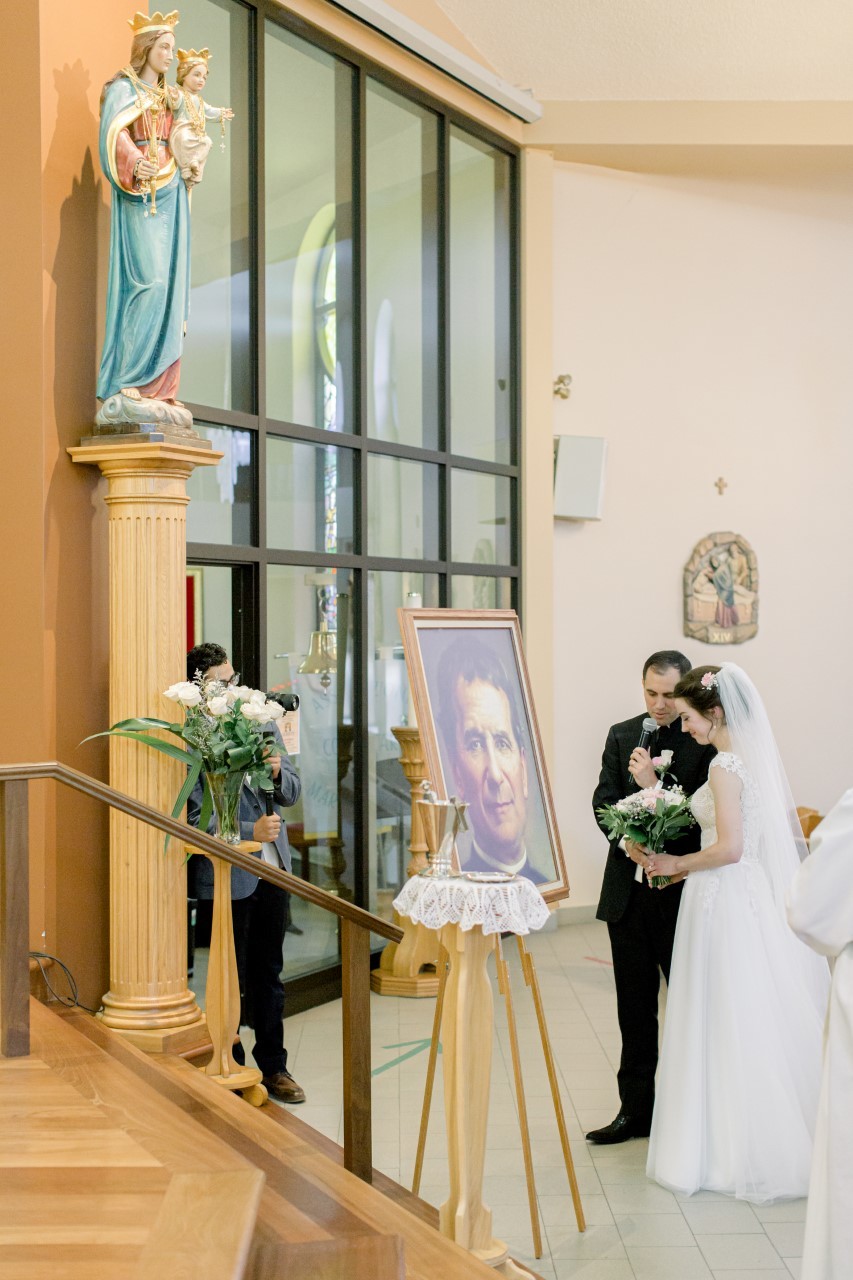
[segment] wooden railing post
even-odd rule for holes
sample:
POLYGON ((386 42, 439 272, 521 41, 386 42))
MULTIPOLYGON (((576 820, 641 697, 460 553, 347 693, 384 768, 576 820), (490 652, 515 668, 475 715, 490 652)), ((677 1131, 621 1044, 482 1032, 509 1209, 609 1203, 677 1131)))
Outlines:
POLYGON ((341 923, 342 979, 344 1153, 345 1167, 368 1183, 372 1182, 371 1060, 370 1017, 370 932, 343 917, 341 923))
POLYGON ((0 1057, 26 1056, 30 1052, 28 939, 29 929, 28 782, 23 780, 0 782, 0 1057))

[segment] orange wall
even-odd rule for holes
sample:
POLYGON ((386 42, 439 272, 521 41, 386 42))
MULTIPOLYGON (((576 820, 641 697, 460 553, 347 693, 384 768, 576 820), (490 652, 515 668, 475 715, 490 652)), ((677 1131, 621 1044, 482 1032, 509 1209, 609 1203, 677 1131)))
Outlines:
MULTIPOLYGON (((0 758, 7 762, 55 759, 107 779, 107 751, 101 743, 79 748, 80 739, 107 726, 108 639, 106 515, 97 472, 72 465, 65 449, 86 433, 93 418, 98 336, 98 237, 108 226, 107 198, 97 164, 97 108, 101 82, 126 59, 129 45, 121 9, 113 0, 86 0, 69 23, 67 7, 53 0, 18 7, 16 22, 16 53, 6 83, 16 105, 16 198, 4 200, 3 295, 14 300, 13 321, 4 325, 3 359, 9 366, 3 385, 11 390, 11 406, 4 418, 0 538, 4 549, 3 596, 7 614, 2 643, 3 668, 25 692, 26 713, 0 744, 0 758)), ((96 1004, 108 985, 108 853, 106 812, 99 806, 53 784, 31 784, 31 946, 59 956, 75 974, 84 1003, 96 1004)))
MULTIPOLYGON (((40 283, 41 251, 39 51, 39 6, 20 6, 16 19, 16 57, 9 59, 3 91, 14 105, 16 157, 14 191, 7 189, 3 204, 3 233, 0 237, 0 264, 3 304, 3 340, 0 344, 4 398, 2 421, 2 500, 0 504, 0 559, 4 618, 0 634, 0 662, 9 684, 19 692, 16 718, 6 717, 0 741, 0 758, 4 763, 43 759, 47 753, 47 711, 44 693, 40 643, 44 625, 42 470, 43 446, 39 397, 42 380, 40 283)), ((45 877, 43 853, 43 828, 38 819, 38 803, 33 795, 32 919, 39 937, 45 910, 45 877)))

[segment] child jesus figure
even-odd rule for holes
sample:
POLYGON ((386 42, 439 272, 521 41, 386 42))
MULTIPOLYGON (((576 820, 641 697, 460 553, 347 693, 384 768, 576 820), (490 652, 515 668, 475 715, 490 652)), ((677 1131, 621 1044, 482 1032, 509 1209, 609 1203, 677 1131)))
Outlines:
POLYGON ((210 51, 205 48, 200 51, 178 49, 177 83, 179 87, 179 103, 173 110, 174 122, 170 138, 172 152, 188 188, 202 181, 204 167, 212 142, 206 131, 206 120, 219 120, 223 127, 224 139, 224 121, 233 119, 234 113, 230 107, 214 107, 204 101, 202 94, 208 76, 210 51))

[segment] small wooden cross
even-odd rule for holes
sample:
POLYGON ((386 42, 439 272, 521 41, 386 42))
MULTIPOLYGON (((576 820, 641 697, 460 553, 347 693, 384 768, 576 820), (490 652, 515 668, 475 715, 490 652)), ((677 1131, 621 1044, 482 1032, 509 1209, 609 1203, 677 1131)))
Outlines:
POLYGON ((727 481, 723 477, 719 477, 715 482, 715 486, 717 489, 720 496, 723 496, 725 490, 728 486, 727 481))

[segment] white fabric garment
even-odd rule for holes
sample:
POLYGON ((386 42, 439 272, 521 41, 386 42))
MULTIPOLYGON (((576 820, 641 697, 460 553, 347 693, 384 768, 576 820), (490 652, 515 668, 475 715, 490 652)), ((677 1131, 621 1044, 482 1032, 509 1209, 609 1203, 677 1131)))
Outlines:
MULTIPOLYGON (((741 783, 740 803, 743 826, 743 851, 739 862, 688 874, 679 909, 647 1165, 648 1175, 670 1189, 692 1194, 701 1188, 756 1202, 806 1195, 820 1083, 821 1030, 829 984, 828 968, 792 935, 775 901, 771 880, 762 856, 767 844, 761 833, 764 810, 756 784, 738 756, 720 752, 710 766, 736 775, 741 783)), ((715 804, 708 782, 693 795, 690 806, 702 829, 702 849, 717 842, 715 804)))
POLYGON ((263 842, 261 854, 263 861, 274 868, 283 869, 283 864, 275 844, 270 842, 263 842))
POLYGON ((788 917, 792 928, 804 942, 823 955, 835 958, 824 1048, 823 1075, 808 1204, 801 1280, 847 1280, 853 1273, 853 789, 849 789, 812 835, 812 852, 799 871, 788 893, 788 917))

